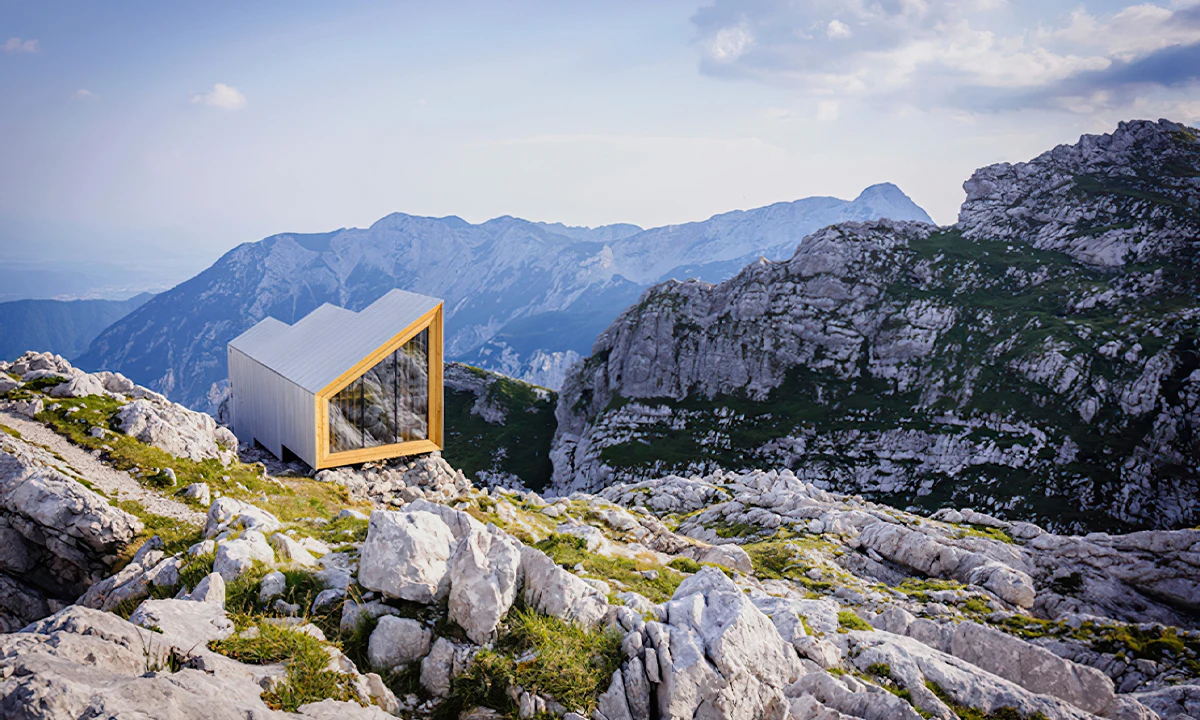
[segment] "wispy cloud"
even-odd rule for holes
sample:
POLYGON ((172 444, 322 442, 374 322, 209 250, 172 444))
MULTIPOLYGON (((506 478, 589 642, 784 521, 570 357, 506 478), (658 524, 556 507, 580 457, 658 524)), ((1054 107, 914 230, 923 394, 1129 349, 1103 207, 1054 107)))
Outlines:
POLYGON ((95 94, 89 90, 81 88, 75 92, 75 97, 78 99, 91 99, 95 98, 95 94))
POLYGON ((10 53, 34 53, 38 51, 39 47, 38 39, 24 39, 17 37, 11 37, 4 45, 5 52, 10 53))
POLYGON ((1016 10, 1001 0, 898 0, 894 2, 866 2, 862 0, 813 0, 801 4, 784 0, 717 0, 695 14, 702 71, 713 76, 754 79, 810 91, 815 97, 863 98, 889 105, 985 110, 1044 106, 1086 113, 1102 106, 1126 105, 1151 92, 1200 85, 1200 1, 1172 0, 1167 4, 1143 3, 1108 12, 1093 11, 1085 4, 1069 14, 1058 15, 1062 4, 1045 3, 1016 10))
POLYGON ((211 90, 205 93, 197 93, 192 96, 191 102, 232 111, 239 110, 247 106, 247 98, 235 88, 221 83, 216 83, 211 90))

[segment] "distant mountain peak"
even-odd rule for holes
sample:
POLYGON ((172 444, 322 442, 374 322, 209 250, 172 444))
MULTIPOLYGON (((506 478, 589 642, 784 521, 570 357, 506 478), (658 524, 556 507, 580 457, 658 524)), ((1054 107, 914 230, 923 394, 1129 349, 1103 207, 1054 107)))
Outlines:
POLYGON ((853 204, 867 207, 873 210, 880 217, 896 220, 915 220, 933 224, 932 218, 894 183, 884 182, 871 185, 863 190, 854 200, 853 204))

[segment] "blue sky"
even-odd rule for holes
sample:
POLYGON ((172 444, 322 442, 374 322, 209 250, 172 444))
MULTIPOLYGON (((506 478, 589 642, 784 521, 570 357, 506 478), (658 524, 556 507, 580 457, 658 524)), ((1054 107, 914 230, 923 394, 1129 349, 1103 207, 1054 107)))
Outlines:
POLYGON ((1165 117, 1194 124, 1200 119, 1200 6, 1195 2, 1017 2, 1013 0, 775 0, 421 3, 315 2, 0 2, 0 260, 11 267, 82 263, 129 270, 131 285, 158 276, 171 283, 201 269, 230 247, 274 233, 367 225, 389 212, 460 216, 475 223, 502 214, 588 226, 622 221, 651 226, 706 218, 715 213, 818 194, 851 198, 872 182, 894 181, 942 223, 954 222, 965 178, 979 165, 1025 159, 1086 132, 1105 132, 1121 119, 1165 117))

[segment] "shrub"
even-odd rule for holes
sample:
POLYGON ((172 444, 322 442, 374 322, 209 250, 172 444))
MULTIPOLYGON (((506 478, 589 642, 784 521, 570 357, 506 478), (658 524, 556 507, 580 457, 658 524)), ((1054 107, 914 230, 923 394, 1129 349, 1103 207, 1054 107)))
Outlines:
POLYGON ((668 567, 672 568, 681 572, 690 573, 697 573, 702 567, 700 563, 690 558, 682 557, 678 557, 668 562, 668 567))

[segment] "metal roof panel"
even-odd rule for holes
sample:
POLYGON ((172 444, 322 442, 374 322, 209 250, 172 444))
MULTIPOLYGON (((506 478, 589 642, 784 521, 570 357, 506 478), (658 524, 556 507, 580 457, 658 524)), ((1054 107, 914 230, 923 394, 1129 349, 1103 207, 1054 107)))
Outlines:
POLYGON ((251 358, 312 393, 317 393, 351 367, 417 321, 420 317, 441 304, 439 299, 394 288, 359 313, 326 303, 290 326, 274 318, 266 318, 233 340, 229 344, 251 358))

